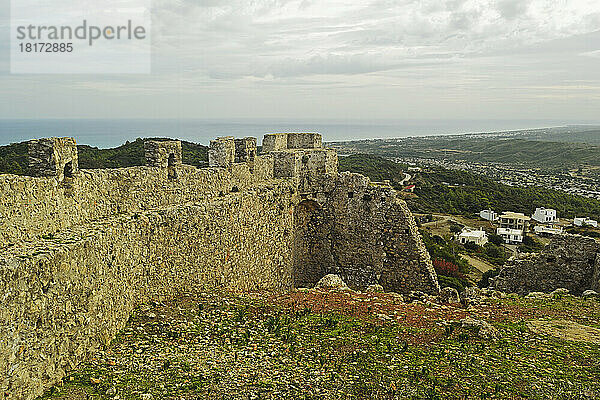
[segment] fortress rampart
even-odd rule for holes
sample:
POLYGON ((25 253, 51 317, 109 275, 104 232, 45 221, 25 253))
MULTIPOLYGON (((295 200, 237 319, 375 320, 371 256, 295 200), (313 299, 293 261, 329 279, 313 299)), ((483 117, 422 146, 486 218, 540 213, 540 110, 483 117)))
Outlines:
POLYGON ((326 273, 338 273, 354 289, 362 289, 372 283, 381 283, 386 290, 404 292, 415 290, 438 292, 437 279, 409 209, 388 185, 374 184, 360 174, 337 173, 337 155, 331 150, 322 148, 320 134, 278 134, 265 136, 262 155, 257 155, 255 138, 220 138, 210 143, 209 168, 200 169, 182 164, 180 142, 146 142, 147 167, 102 170, 79 170, 75 142, 71 139, 44 139, 30 142, 31 176, 0 175, 0 283, 3 295, 0 311, 0 389, 11 399, 32 399, 54 384, 99 346, 107 344, 126 322, 131 310, 141 302, 168 297, 189 286, 235 290, 284 290, 313 284, 326 273))
POLYGON ((600 291, 600 243, 593 239, 575 235, 556 235, 551 241, 540 253, 514 259, 502 268, 498 276, 490 279, 490 286, 497 290, 525 295, 531 292, 551 292, 558 288, 567 288, 572 294, 580 295, 587 290, 600 291))

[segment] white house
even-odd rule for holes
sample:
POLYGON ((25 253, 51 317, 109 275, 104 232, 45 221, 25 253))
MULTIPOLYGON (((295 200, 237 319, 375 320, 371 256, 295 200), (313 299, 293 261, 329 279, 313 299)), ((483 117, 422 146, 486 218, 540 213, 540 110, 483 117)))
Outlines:
POLYGON ((518 229, 506 228, 498 228, 496 233, 503 238, 506 244, 519 244, 523 242, 523 230, 518 229))
POLYGON ((574 225, 579 227, 586 226, 591 226, 595 228, 599 227, 598 226, 598 222, 589 218, 585 217, 580 217, 582 218, 575 218, 574 221, 574 225))
POLYGON ((499 222, 500 228, 514 229, 517 230, 526 231, 528 227, 531 218, 521 213, 509 212, 505 212, 499 216, 499 222))
POLYGON ((556 227, 540 225, 536 225, 534 228, 534 232, 539 235, 558 235, 563 234, 563 228, 561 227, 556 227))
POLYGON ((483 229, 475 230, 474 229, 465 227, 459 235, 458 233, 457 239, 461 244, 472 243, 481 246, 485 245, 489 241, 486 233, 483 229))
POLYGON ((487 210, 482 210, 479 215, 480 215, 481 218, 490 221, 496 221, 498 218, 498 214, 492 210, 486 209, 487 210))
POLYGON ((540 223, 553 223, 557 221, 557 214, 556 210, 552 209, 547 209, 542 207, 540 208, 536 208, 535 212, 532 216, 532 219, 540 223))

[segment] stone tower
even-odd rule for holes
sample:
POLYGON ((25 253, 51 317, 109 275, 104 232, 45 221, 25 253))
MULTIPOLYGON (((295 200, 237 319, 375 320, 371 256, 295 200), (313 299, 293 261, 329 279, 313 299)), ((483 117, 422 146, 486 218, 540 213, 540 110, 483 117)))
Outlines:
POLYGON ((218 167, 229 168, 235 163, 248 163, 252 170, 257 153, 256 137, 248 137, 237 139, 231 136, 227 136, 225 137, 220 137, 210 142, 209 155, 209 167, 218 167))
POLYGON ((28 144, 29 168, 29 175, 36 177, 55 177, 62 182, 65 178, 70 179, 78 172, 78 156, 76 143, 74 139, 66 137, 62 138, 53 137, 43 139, 31 140, 28 144))
POLYGON ((338 169, 338 160, 336 150, 323 148, 321 135, 317 133, 278 133, 265 135, 263 141, 263 154, 268 153, 274 157, 274 178, 297 178, 299 182, 299 192, 312 192, 312 186, 325 175, 337 175, 338 169))
POLYGON ((148 140, 144 142, 146 164, 149 166, 167 169, 169 179, 177 179, 177 167, 182 166, 182 150, 180 141, 160 141, 148 140))
POLYGON ((147 166, 163 168, 180 166, 182 163, 182 149, 180 141, 164 141, 146 140, 144 144, 146 163, 147 166))

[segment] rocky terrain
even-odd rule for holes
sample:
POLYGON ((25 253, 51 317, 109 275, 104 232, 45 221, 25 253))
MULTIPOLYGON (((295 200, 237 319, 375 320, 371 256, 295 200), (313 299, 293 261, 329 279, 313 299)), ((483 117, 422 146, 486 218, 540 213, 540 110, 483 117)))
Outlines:
POLYGON ((196 288, 167 302, 145 304, 135 310, 127 325, 110 345, 67 376, 40 399, 336 399, 343 398, 366 399, 452 399, 473 398, 600 399, 600 302, 591 291, 584 297, 575 297, 560 289, 550 294, 534 293, 524 297, 471 288, 459 298, 456 292, 447 288, 437 297, 415 292, 408 296, 380 292, 376 285, 363 293, 349 290, 334 279, 311 288, 289 292, 215 293, 196 288))

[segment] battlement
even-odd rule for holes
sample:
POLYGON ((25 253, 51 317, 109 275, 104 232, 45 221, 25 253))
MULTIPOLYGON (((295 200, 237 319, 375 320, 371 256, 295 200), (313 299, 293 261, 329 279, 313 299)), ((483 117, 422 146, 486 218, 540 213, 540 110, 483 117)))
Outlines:
POLYGON ((277 133, 273 134, 266 134, 263 139, 263 153, 286 150, 297 149, 318 149, 322 148, 322 136, 317 133, 277 133))
POLYGON ((300 192, 305 193, 311 192, 315 182, 325 175, 335 176, 338 172, 338 159, 336 150, 323 148, 321 135, 316 133, 278 133, 265 135, 263 142, 263 154, 272 156, 274 161, 273 176, 277 178, 297 178, 300 192))
POLYGON ((165 168, 176 167, 182 165, 182 149, 180 141, 164 141, 146 140, 144 143, 145 156, 146 160, 146 165, 153 167, 165 168))
POLYGON ((132 309, 146 300, 172 296, 190 285, 235 290, 288 290, 294 287, 313 286, 324 274, 338 273, 351 288, 361 290, 376 282, 389 291, 406 292, 413 290, 435 293, 439 291, 437 277, 410 210, 389 185, 373 185, 368 178, 358 174, 338 173, 337 152, 322 147, 321 134, 266 134, 261 155, 257 155, 256 138, 221 137, 210 142, 208 169, 183 164, 181 142, 146 140, 144 147, 147 166, 112 169, 78 170, 76 143, 70 138, 38 139, 29 143, 32 176, 0 175, 0 290, 3 294, 0 310, 0 392, 9 393, 8 399, 34 399, 96 348, 108 342, 123 327, 132 309))
POLYGON ((28 143, 29 153, 29 172, 31 176, 40 177, 56 177, 58 181, 62 181, 66 178, 72 178, 78 171, 78 156, 76 143, 73 138, 48 138, 32 140, 28 143))
POLYGON ((231 136, 227 136, 225 137, 220 137, 210 142, 209 155, 209 166, 216 167, 230 168, 235 163, 248 163, 253 166, 257 153, 256 138, 252 137, 237 139, 231 136))

